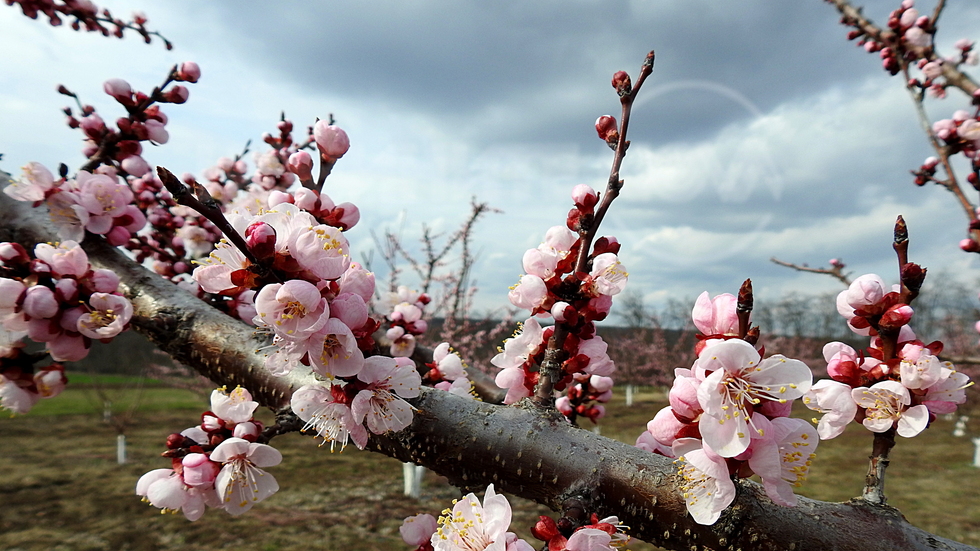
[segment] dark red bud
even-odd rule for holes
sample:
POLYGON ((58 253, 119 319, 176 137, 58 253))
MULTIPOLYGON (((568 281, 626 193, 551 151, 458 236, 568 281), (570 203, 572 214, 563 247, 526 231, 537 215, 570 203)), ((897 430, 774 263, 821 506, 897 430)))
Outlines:
POLYGON ((632 90, 631 80, 628 74, 624 71, 618 71, 613 75, 611 83, 613 87, 621 97, 629 94, 632 90))

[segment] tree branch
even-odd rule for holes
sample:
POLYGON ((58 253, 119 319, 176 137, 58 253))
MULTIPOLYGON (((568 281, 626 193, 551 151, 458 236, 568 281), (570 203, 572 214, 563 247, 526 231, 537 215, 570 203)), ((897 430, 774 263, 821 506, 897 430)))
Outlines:
MULTIPOLYGON (((618 515, 635 537, 671 549, 766 549, 887 551, 940 549, 969 550, 974 548, 938 537, 911 526, 896 509, 854 501, 842 504, 826 503, 801 498, 797 509, 774 506, 757 483, 739 482, 739 496, 714 526, 697 525, 687 513, 674 461, 569 425, 555 411, 545 417, 536 408, 504 407, 470 400, 441 391, 426 390, 412 403, 419 410, 411 426, 400 432, 371 438, 369 447, 387 455, 426 466, 464 488, 481 489, 491 482, 503 490, 559 509, 568 498, 577 498, 590 513, 618 515)), ((293 388, 313 380, 296 374, 276 379, 265 370, 253 328, 218 312, 171 283, 148 272, 100 240, 90 239, 84 246, 94 266, 116 270, 126 295, 134 302, 133 328, 150 338, 166 352, 220 384, 246 386, 261 404, 275 408, 286 404, 293 388)), ((0 194, 0 239, 16 241, 32 250, 35 243, 57 239, 45 212, 0 194)), ((6 177, 0 173, 0 187, 6 186, 6 177)))

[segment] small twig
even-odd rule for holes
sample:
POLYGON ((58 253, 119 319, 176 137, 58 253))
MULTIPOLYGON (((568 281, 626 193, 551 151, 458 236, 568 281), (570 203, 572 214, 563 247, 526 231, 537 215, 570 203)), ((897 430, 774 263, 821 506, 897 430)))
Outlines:
POLYGON ((781 260, 771 256, 770 261, 778 265, 790 268, 798 271, 811 273, 824 274, 835 278, 842 282, 845 286, 849 286, 851 282, 849 274, 843 274, 843 265, 835 266, 832 268, 812 268, 805 265, 799 265, 781 260))
MULTIPOLYGON (((643 83, 653 70, 656 52, 650 51, 643 62, 638 79, 628 92, 622 91, 620 97, 622 107, 618 140, 606 188, 590 223, 579 231, 579 249, 575 267, 575 273, 586 273, 591 257, 592 243, 596 236, 600 225, 611 204, 618 196, 624 184, 620 177, 620 170, 629 145, 627 135, 632 106, 643 83)), ((563 378, 561 366, 567 355, 563 348, 570 328, 565 324, 557 323, 553 334, 549 341, 544 357, 539 369, 539 377, 532 400, 539 407, 554 407, 554 387, 563 378)), ((573 273, 572 277, 578 277, 573 273)))

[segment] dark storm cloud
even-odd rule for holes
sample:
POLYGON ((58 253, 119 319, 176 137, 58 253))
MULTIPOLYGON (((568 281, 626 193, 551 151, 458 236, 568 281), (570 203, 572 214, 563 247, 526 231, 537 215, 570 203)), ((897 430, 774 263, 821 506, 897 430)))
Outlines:
MULTIPOLYGON (((650 86, 689 80, 710 81, 733 89, 764 111, 794 96, 807 95, 833 81, 856 80, 878 70, 876 61, 846 44, 832 7, 820 2, 725 2, 705 1, 676 3, 575 2, 487 3, 438 2, 306 5, 299 9, 288 3, 268 3, 234 15, 235 24, 226 37, 261 64, 311 91, 328 91, 436 116, 479 141, 591 141, 591 123, 602 110, 613 111, 617 106, 608 82, 612 72, 621 68, 634 73, 647 49, 658 50, 657 70, 650 86)), ((754 115, 718 96, 696 93, 666 94, 661 102, 649 105, 645 117, 654 123, 635 129, 635 137, 658 142, 680 139, 700 139, 727 123, 754 115)), ((220 4, 230 20, 238 5, 220 4)))

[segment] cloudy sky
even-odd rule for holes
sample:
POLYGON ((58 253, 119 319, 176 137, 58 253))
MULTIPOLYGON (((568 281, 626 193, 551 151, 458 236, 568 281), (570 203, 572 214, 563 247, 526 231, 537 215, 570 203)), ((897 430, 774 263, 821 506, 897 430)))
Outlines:
MULTIPOLYGON (((170 143, 144 153, 148 161, 181 172, 199 172, 273 129, 282 109, 300 128, 332 113, 354 144, 326 184, 336 202, 353 201, 363 210, 362 223, 349 233, 356 256, 373 248, 369 228, 398 230, 410 242, 423 224, 449 232, 465 218, 471 196, 503 211, 487 217, 477 228, 479 307, 487 309, 506 304, 507 286, 517 282, 523 251, 538 244, 549 226, 563 223, 574 184, 604 186, 612 154, 596 136, 592 123, 601 114, 618 114, 618 102, 608 80, 620 68, 635 75, 647 50, 657 50, 656 70, 643 89, 630 126, 632 145, 623 172, 626 185, 603 227, 623 243, 622 260, 630 272, 630 287, 652 304, 709 292, 733 292, 749 276, 761 298, 837 289, 836 281, 774 267, 769 257, 824 266, 831 257, 842 257, 857 275, 874 271, 894 280, 890 235, 895 216, 903 213, 912 231, 912 259, 974 282, 978 262, 957 250, 967 223, 949 194, 938 188, 915 189, 908 172, 930 154, 903 87, 881 70, 878 58, 847 42, 834 8, 820 0, 762 0, 462 2, 436 1, 355 3, 292 1, 243 4, 231 1, 105 4, 120 15, 135 7, 177 45, 171 53, 133 37, 121 42, 24 19, 16 8, 0 6, 0 168, 16 174, 26 161, 80 166, 79 133, 66 129, 60 109, 68 103, 53 90, 65 83, 110 121, 120 112, 101 90, 102 81, 119 76, 144 91, 159 83, 172 63, 198 61, 204 74, 186 105, 168 106, 170 143)), ((979 38, 980 6, 960 0, 947 8, 938 42, 947 52, 956 38, 979 38)), ((867 0, 865 13, 880 22, 899 1, 867 0)), ((927 105, 937 119, 964 105, 954 93, 951 99, 927 105)))

